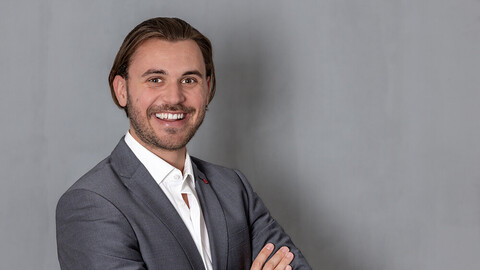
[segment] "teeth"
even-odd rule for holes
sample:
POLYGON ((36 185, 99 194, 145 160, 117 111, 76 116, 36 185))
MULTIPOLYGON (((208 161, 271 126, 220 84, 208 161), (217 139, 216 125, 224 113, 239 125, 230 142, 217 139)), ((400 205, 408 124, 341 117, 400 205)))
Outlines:
POLYGON ((175 114, 169 113, 158 113, 154 115, 161 120, 175 120, 182 119, 184 118, 184 114, 182 113, 175 114))

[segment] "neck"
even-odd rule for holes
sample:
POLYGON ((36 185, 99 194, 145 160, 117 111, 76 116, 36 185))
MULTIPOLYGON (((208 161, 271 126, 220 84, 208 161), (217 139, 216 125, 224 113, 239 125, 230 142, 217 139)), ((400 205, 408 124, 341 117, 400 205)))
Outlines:
POLYGON ((130 132, 130 133, 135 140, 147 149, 162 159, 169 164, 178 169, 183 173, 184 166, 186 157, 186 147, 181 148, 177 150, 168 150, 155 147, 151 145, 147 144, 136 135, 135 132, 130 132))
POLYGON ((183 173, 184 166, 186 157, 186 149, 184 146, 182 149, 178 150, 174 150, 170 151, 162 149, 152 149, 147 147, 147 149, 148 149, 156 155, 174 167, 178 169, 183 173))

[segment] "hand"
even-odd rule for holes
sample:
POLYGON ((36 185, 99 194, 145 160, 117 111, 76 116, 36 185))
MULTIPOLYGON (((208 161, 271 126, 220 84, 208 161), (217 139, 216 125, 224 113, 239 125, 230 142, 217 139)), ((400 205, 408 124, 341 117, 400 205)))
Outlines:
POLYGON ((293 268, 289 265, 292 261, 294 257, 293 253, 289 252, 288 247, 284 246, 281 248, 266 262, 268 256, 272 253, 274 249, 274 244, 268 243, 260 252, 253 262, 250 270, 290 270, 293 268))

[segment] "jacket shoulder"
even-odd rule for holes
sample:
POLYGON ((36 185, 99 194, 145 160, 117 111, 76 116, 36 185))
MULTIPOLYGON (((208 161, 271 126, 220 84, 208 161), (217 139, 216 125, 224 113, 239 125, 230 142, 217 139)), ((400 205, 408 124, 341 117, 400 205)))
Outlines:
POLYGON ((117 178, 117 176, 113 169, 111 165, 111 160, 110 156, 100 162, 91 169, 77 180, 66 192, 78 189, 85 189, 94 191, 98 191, 105 186, 106 182, 108 182, 112 179, 117 178))

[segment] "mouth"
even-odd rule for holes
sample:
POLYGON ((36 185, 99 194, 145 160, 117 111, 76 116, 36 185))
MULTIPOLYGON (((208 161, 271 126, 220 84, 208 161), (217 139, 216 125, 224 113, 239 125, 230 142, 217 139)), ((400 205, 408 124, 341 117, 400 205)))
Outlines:
POLYGON ((186 113, 157 113, 156 112, 155 117, 161 120, 168 121, 175 121, 184 119, 186 115, 186 113))

